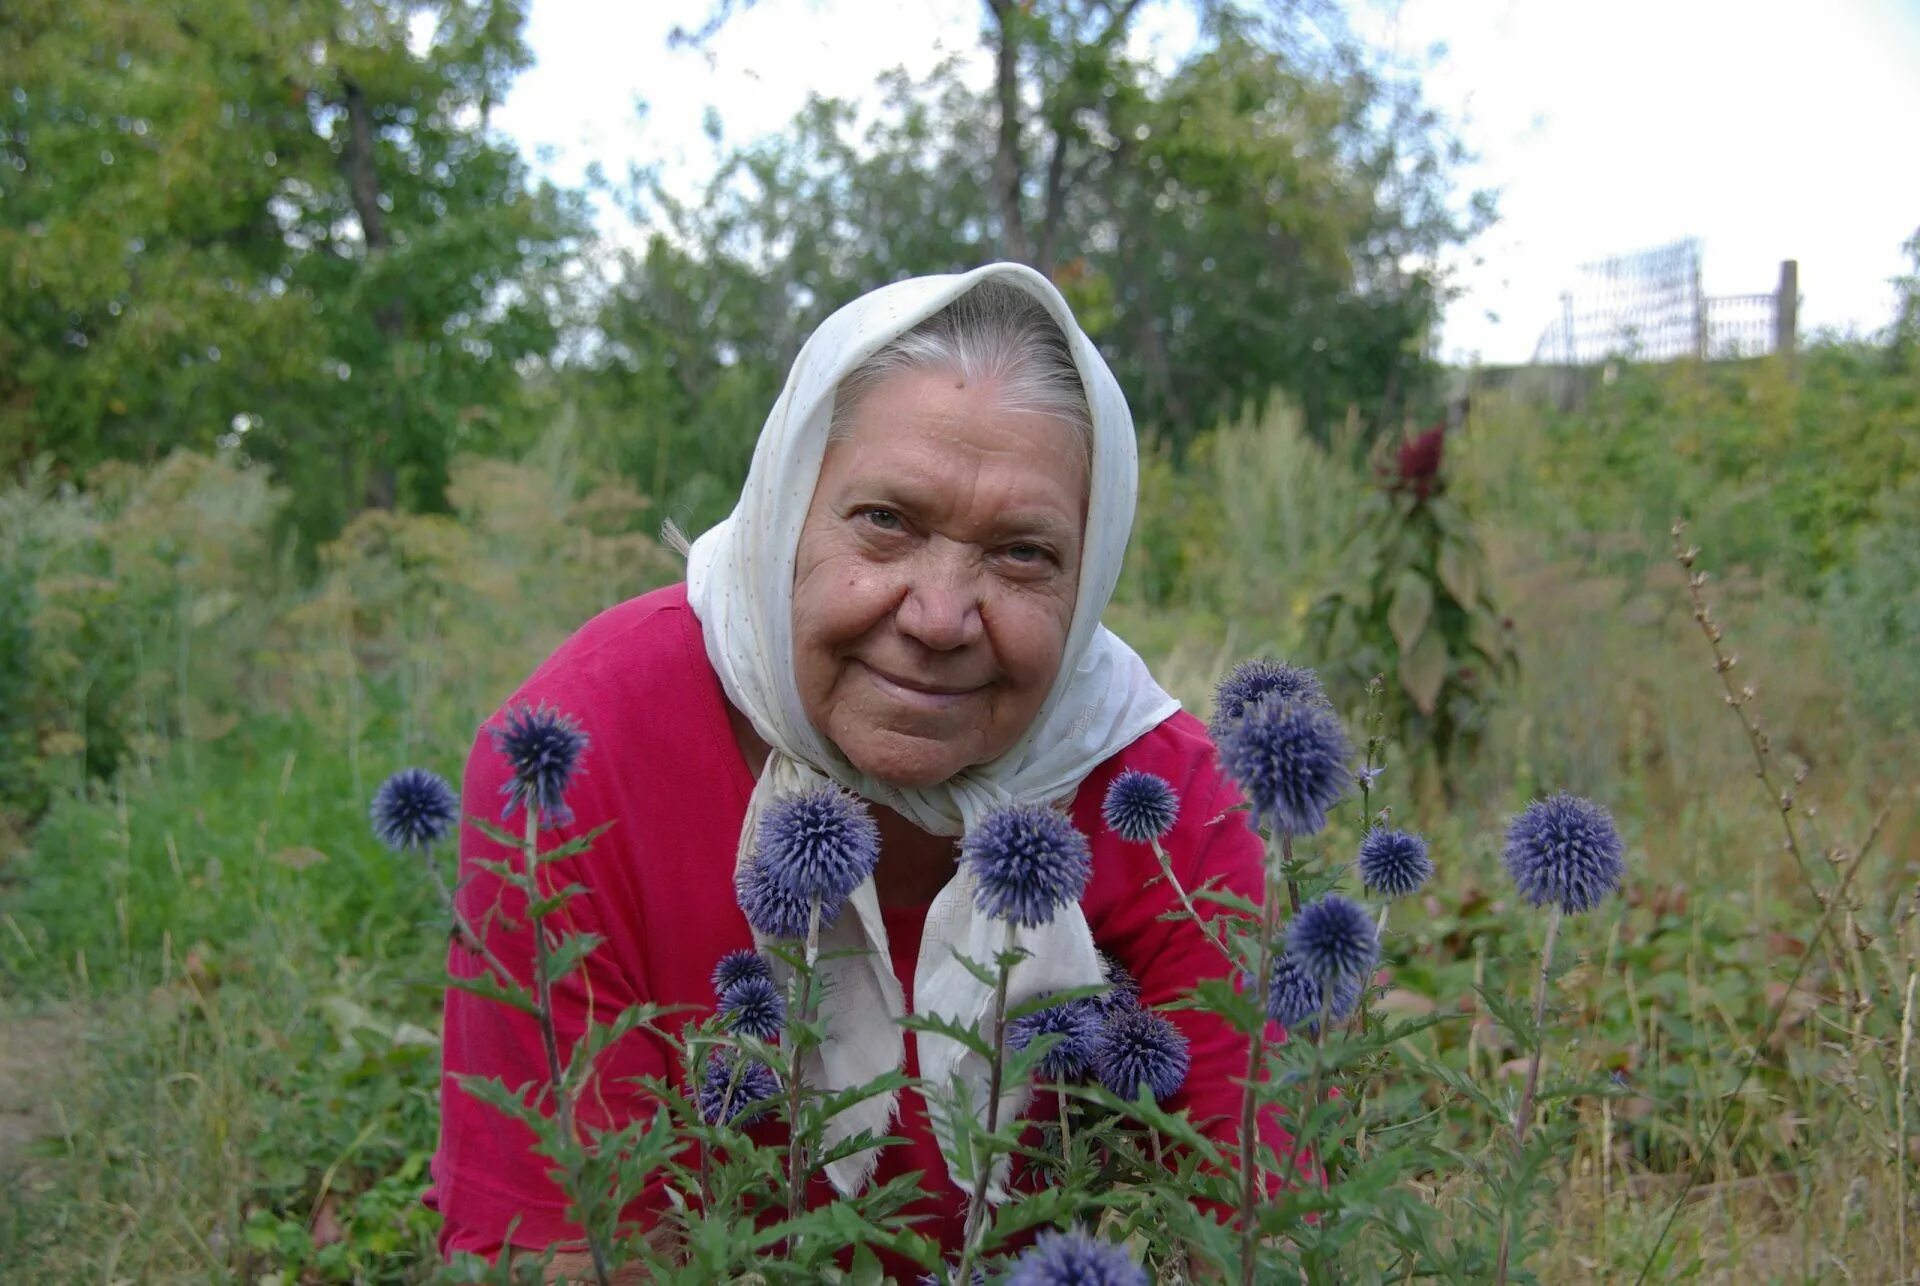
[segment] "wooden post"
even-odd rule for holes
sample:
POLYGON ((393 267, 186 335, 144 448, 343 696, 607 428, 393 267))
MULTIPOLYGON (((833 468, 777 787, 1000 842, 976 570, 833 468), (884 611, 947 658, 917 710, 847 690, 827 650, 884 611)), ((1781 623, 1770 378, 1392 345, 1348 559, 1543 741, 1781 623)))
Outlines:
POLYGON ((1798 293, 1797 260, 1786 260, 1781 263, 1775 305, 1774 350, 1787 364, 1789 371, 1797 371, 1797 307, 1798 293))
POLYGON ((1577 348, 1572 293, 1562 293, 1563 359, 1559 377, 1560 387, 1558 401, 1562 412, 1571 412, 1575 401, 1575 382, 1579 353, 1577 348))

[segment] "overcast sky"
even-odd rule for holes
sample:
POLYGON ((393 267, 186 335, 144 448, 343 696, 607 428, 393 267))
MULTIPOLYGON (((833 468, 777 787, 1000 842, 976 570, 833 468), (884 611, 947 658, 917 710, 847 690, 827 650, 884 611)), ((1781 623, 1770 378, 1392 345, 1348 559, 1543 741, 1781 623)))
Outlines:
MULTIPOLYGON (((1361 0, 1349 6, 1355 26, 1404 58, 1423 62, 1435 44, 1446 48, 1424 75, 1427 100, 1454 118, 1480 160, 1462 180, 1499 191, 1499 221, 1450 266, 1463 293, 1447 312, 1441 352, 1453 360, 1526 361, 1582 263, 1690 235, 1703 240, 1706 291, 1735 295, 1772 290, 1781 258, 1799 259, 1803 326, 1875 331, 1890 318, 1901 244, 1920 224, 1920 173, 1913 130, 1920 121, 1920 0, 1611 0, 1605 5, 1546 0, 1361 0)), ((538 64, 522 76, 495 118, 555 180, 576 184, 593 161, 619 176, 632 163, 659 163, 681 190, 691 190, 712 163, 701 121, 714 108, 733 141, 779 130, 811 91, 859 98, 889 66, 922 73, 950 52, 977 56, 981 0, 760 0, 700 53, 666 47, 673 24, 697 25, 710 0, 535 0, 528 33, 538 64)), ((1141 39, 1169 56, 1189 38, 1177 5, 1149 5, 1141 39)))

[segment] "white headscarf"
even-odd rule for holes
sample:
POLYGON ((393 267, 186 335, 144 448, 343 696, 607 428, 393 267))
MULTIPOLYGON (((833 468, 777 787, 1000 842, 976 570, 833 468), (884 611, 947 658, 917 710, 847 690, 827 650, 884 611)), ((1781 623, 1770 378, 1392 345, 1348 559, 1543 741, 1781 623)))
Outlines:
MULTIPOLYGON (((1029 267, 1002 262, 961 274, 906 279, 864 295, 830 316, 805 343, 759 438, 746 482, 732 515, 694 541, 689 558, 689 596, 724 691, 772 751, 755 787, 742 831, 738 861, 748 864, 760 814, 776 797, 831 779, 938 835, 963 835, 993 808, 1012 802, 1065 804, 1093 768, 1166 719, 1179 704, 1156 684, 1137 654, 1099 623, 1120 573, 1137 497, 1137 452, 1130 412, 1116 380, 1051 283, 1029 267), (990 278, 1010 282, 1038 297, 1063 330, 1087 395, 1093 422, 1091 487, 1078 590, 1059 675, 1027 732, 1002 755, 930 788, 899 789, 862 774, 809 722, 795 681, 792 594, 798 541, 818 478, 839 382, 882 347, 990 278)), ((806 1082, 832 1094, 903 1067, 902 994, 894 972, 872 879, 852 894, 851 909, 820 935, 825 1040, 805 1067, 806 1082)), ((1006 944, 1006 924, 975 910, 972 873, 964 865, 936 897, 928 913, 913 984, 914 1010, 978 1029, 990 1019, 991 991, 955 960, 955 952, 989 965, 1006 944)), ((1009 1006, 1041 993, 1103 981, 1088 925, 1077 903, 1039 930, 1016 930, 1013 941, 1030 955, 1011 971, 1009 1006)), ((922 1032, 918 1047, 932 1124, 952 1171, 953 1113, 964 1107, 984 1117, 989 1068, 956 1041, 922 1032)), ((865 1130, 886 1133, 896 1104, 891 1093, 841 1111, 825 1128, 828 1147, 865 1130)), ((825 1167, 842 1194, 863 1188, 878 1158, 870 1149, 825 1167)), ((1002 1097, 1002 1121, 1024 1109, 1025 1094, 1016 1090, 1002 1097)), ((970 1175, 954 1172, 955 1183, 971 1191, 970 1175)))

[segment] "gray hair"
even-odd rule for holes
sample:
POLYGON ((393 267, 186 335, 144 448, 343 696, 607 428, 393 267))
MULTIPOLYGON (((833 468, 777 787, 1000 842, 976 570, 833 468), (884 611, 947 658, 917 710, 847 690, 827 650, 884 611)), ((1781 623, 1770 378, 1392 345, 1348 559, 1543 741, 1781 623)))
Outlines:
POLYGON ((1051 415, 1074 427, 1091 453, 1093 427, 1089 401, 1064 330, 1037 296, 1008 281, 988 279, 886 345, 843 378, 836 389, 828 441, 838 440, 849 432, 851 416, 864 397, 889 378, 910 371, 940 370, 953 372, 968 383, 997 382, 1000 403, 1006 409, 1051 415))

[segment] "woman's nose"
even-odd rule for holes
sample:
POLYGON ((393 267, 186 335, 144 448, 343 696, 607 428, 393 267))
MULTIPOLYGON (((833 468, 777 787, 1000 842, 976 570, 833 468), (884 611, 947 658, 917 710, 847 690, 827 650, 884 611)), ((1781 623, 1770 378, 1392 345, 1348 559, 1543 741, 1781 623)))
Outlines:
POLYGON ((926 556, 914 560, 903 597, 895 613, 895 623, 902 633, 930 649, 949 652, 977 641, 985 632, 980 610, 981 580, 976 558, 959 546, 927 550, 926 556))

